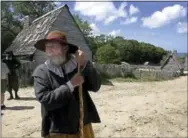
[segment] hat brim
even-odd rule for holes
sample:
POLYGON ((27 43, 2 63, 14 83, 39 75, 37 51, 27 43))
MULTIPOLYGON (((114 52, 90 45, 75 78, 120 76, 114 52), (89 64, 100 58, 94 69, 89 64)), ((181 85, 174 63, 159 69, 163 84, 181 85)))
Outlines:
MULTIPOLYGON (((54 41, 55 40, 42 39, 38 41, 37 41, 34 46, 36 48, 39 50, 43 51, 44 53, 45 51, 45 44, 48 42, 54 41)), ((69 51, 67 52, 72 53, 77 53, 75 52, 79 49, 78 48, 76 45, 66 42, 68 43, 64 43, 67 44, 69 47, 69 51)))

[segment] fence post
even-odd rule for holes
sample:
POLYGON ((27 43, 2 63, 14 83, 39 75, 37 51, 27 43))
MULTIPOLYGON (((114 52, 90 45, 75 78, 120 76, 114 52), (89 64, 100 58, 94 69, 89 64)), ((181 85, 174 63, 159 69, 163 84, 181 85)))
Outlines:
POLYGON ((143 71, 139 70, 140 74, 140 81, 142 81, 142 72, 143 71))

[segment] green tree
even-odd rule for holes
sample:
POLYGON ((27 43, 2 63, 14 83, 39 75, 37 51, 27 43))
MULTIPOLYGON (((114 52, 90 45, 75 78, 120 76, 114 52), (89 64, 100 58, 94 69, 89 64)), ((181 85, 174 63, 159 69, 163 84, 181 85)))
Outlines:
POLYGON ((95 54, 98 47, 97 47, 95 38, 94 37, 93 35, 92 37, 92 29, 87 21, 83 21, 79 16, 80 15, 73 15, 74 19, 78 25, 80 29, 84 35, 88 44, 90 49, 92 52, 93 59, 95 59, 95 54))
MULTIPOLYGON (((120 46, 124 45, 124 38, 119 36, 112 38, 110 40, 111 45, 116 48, 118 48, 120 46)), ((109 41, 108 40, 108 42, 109 42, 109 41)))
POLYGON ((2 28, 1 32, 2 36, 1 34, 1 53, 9 46, 18 33, 21 29, 22 27, 20 22, 14 17, 14 12, 13 14, 10 10, 11 4, 11 2, 6 1, 2 1, 1 4, 1 30, 2 28))
POLYGON ((35 18, 37 18, 54 9, 55 7, 55 6, 54 2, 48 1, 16 1, 14 2, 13 0, 12 4, 14 9, 14 11, 17 15, 18 16, 20 17, 18 18, 23 18, 25 16, 29 15, 35 18))
POLYGON ((100 35, 95 37, 95 39, 98 46, 99 44, 99 47, 105 45, 106 43, 106 36, 103 34, 100 35))
POLYGON ((98 48, 96 54, 97 58, 97 62, 104 64, 111 64, 109 63, 115 64, 119 64, 120 62, 120 52, 110 45, 105 45, 105 46, 98 48))

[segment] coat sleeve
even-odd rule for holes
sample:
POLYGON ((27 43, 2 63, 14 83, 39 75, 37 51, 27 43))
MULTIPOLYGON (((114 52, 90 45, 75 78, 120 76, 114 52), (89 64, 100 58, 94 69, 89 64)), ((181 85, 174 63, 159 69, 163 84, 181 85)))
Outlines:
POLYGON ((84 75, 85 83, 86 87, 88 91, 91 91, 96 92, 100 89, 101 85, 101 79, 99 74, 95 68, 94 68, 93 64, 89 61, 88 61, 85 67, 82 72, 83 77, 84 75))
POLYGON ((50 84, 48 80, 47 75, 45 75, 45 70, 40 69, 42 68, 37 68, 34 72, 32 76, 33 76, 34 80, 34 87, 36 98, 48 111, 54 110, 60 108, 68 103, 70 99, 72 94, 69 89, 67 85, 66 84, 62 85, 59 87, 53 90, 51 89, 50 84))

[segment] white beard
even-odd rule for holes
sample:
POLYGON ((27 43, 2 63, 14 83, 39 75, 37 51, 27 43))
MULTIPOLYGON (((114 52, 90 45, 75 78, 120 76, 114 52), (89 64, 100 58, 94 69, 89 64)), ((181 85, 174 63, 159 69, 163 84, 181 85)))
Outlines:
POLYGON ((66 61, 66 56, 51 56, 53 57, 49 57, 49 60, 54 64, 58 66, 62 64, 66 61))

